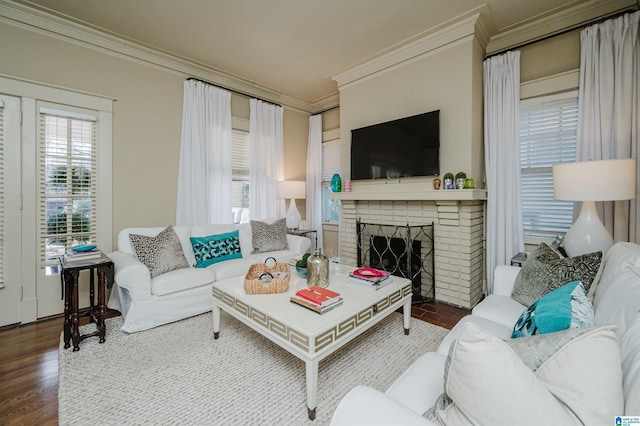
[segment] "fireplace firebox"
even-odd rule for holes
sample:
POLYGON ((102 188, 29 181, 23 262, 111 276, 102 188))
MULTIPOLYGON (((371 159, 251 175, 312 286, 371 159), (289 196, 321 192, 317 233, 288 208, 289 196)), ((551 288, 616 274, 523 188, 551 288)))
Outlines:
POLYGON ((412 303, 419 303, 435 300, 435 277, 433 223, 429 225, 391 225, 364 223, 359 220, 355 223, 357 227, 357 266, 371 267, 387 271, 394 275, 410 279, 412 283, 412 303))

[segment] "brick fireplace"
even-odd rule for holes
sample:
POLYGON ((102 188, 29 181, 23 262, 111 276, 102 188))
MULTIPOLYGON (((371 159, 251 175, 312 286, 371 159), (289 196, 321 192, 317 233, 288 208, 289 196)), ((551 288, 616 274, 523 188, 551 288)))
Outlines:
MULTIPOLYGON (((340 257, 349 262, 357 262, 357 221, 387 225, 419 225, 434 223, 435 280, 435 296, 436 300, 465 308, 472 308, 482 299, 485 285, 484 238, 484 214, 486 191, 471 191, 475 194, 453 191, 427 191, 431 194, 417 196, 420 200, 402 199, 375 199, 384 197, 373 194, 338 193, 331 196, 342 201, 340 232, 340 257)), ((410 198, 405 194, 400 194, 397 198, 410 198)), ((384 198, 393 197, 393 194, 385 194, 384 198)))

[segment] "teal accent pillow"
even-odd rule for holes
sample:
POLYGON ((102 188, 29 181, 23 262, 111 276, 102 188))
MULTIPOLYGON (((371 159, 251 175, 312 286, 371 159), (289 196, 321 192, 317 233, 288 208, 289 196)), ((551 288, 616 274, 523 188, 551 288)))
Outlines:
POLYGON ((238 230, 232 232, 202 237, 192 237, 190 238, 196 261, 195 267, 199 268, 203 268, 222 261, 237 258, 242 258, 238 230))
POLYGON ((540 334, 545 334, 565 330, 571 328, 582 328, 594 326, 595 319, 593 307, 587 296, 583 284, 579 281, 573 281, 548 293, 525 310, 516 323, 511 337, 515 338, 540 334))

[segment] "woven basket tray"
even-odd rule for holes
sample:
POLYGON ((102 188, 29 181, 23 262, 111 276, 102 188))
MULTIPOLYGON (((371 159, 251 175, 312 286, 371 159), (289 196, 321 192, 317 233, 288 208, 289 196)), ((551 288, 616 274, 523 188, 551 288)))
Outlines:
POLYGON ((253 264, 249 269, 244 280, 244 289, 246 294, 272 294, 285 292, 288 288, 290 280, 290 269, 288 263, 277 262, 275 258, 271 257, 266 259, 264 263, 253 264), (274 278, 268 283, 263 283, 260 278, 261 275, 272 272, 284 272, 287 274, 285 278, 280 279, 274 278), (274 260, 269 265, 268 262, 270 259, 274 260))

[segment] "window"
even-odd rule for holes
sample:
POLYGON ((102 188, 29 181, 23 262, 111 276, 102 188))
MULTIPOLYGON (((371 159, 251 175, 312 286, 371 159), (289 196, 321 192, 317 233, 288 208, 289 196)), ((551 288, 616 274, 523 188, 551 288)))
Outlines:
POLYGON ((239 223, 244 209, 249 209, 249 132, 242 130, 232 129, 232 206, 234 213, 234 222, 239 223))
POLYGON ((575 161, 578 114, 578 105, 577 92, 573 91, 561 94, 539 97, 521 101, 520 110, 521 198, 522 202, 524 235, 530 237, 547 237, 566 232, 573 224, 573 202, 554 200, 552 168, 553 164, 575 161))
POLYGON ((40 212, 41 240, 40 255, 41 260, 50 260, 64 253, 70 247, 81 244, 96 243, 96 223, 97 199, 96 192, 96 115, 40 108, 40 127, 40 212))
POLYGON ((340 200, 330 199, 328 195, 331 191, 331 178, 336 173, 340 173, 340 140, 336 139, 322 143, 322 212, 323 222, 335 223, 339 221, 340 217, 340 200))

